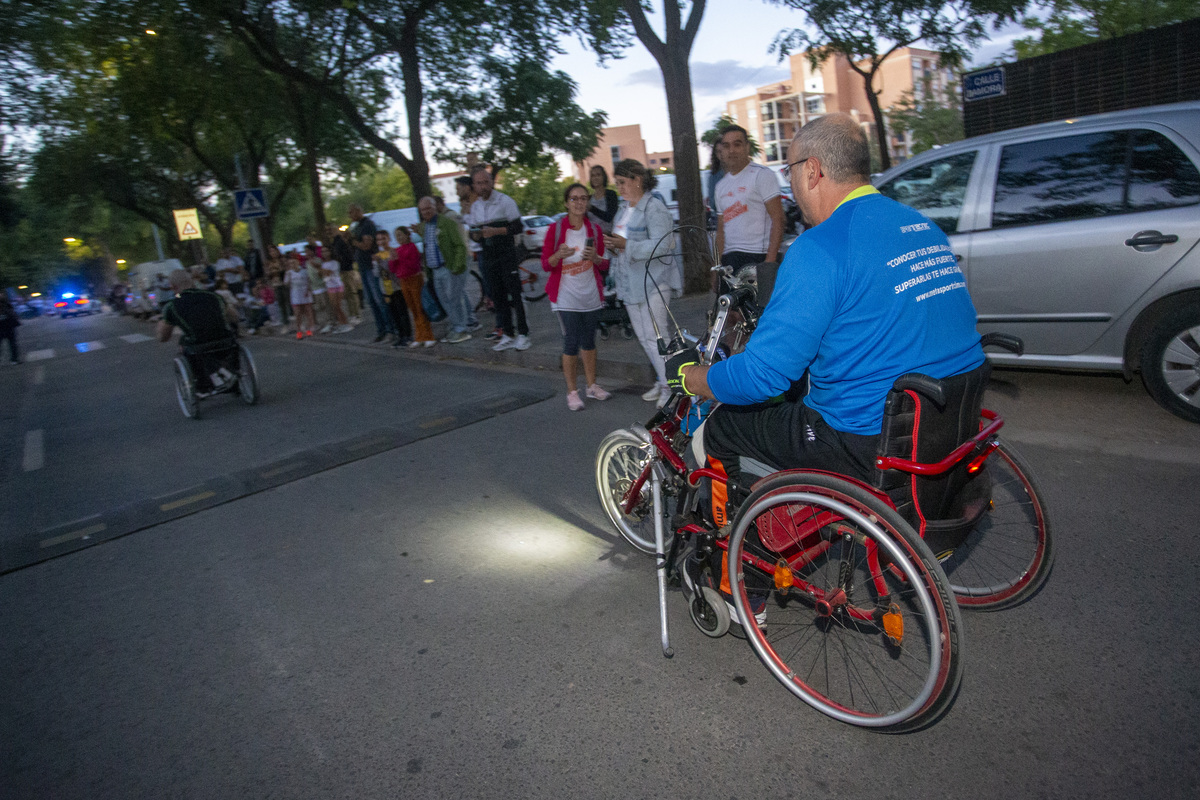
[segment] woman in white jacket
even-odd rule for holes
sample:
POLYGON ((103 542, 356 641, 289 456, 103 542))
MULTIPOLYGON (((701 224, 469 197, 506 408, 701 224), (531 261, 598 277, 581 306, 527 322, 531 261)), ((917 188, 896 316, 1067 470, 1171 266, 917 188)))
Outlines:
POLYGON ((655 324, 665 337, 669 338, 667 310, 670 298, 682 289, 674 258, 673 220, 664 202, 651 192, 657 180, 638 160, 626 159, 617 164, 614 171, 617 190, 622 199, 614 221, 612 234, 604 237, 606 249, 610 252, 611 266, 618 297, 626 306, 631 322, 656 374, 656 383, 642 398, 661 407, 671 395, 666 381, 664 358, 658 352, 655 324))

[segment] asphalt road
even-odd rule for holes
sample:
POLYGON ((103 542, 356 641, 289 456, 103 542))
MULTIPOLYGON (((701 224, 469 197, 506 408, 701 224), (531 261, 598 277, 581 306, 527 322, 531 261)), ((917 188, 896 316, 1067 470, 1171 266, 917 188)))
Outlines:
POLYGON ((55 356, 0 370, 0 539, 13 557, 29 553, 43 535, 123 507, 129 516, 240 475, 242 489, 201 510, 11 569, 0 580, 0 797, 874 797, 1192 797, 1200 774, 1200 626, 1189 605, 1199 579, 1200 428, 1175 420, 1120 378, 999 371, 988 403, 1010 420, 1005 432, 1037 470, 1056 530, 1057 564, 1044 590, 1024 606, 993 614, 966 613, 964 682, 950 713, 930 730, 899 736, 870 733, 823 718, 786 694, 739 639, 708 640, 691 626, 681 597, 670 598, 674 660, 659 654, 652 562, 618 540, 595 500, 591 457, 603 434, 649 416, 633 389, 572 415, 556 382, 544 375, 424 361, 386 350, 310 342, 253 341, 265 394, 259 408, 226 397, 208 402, 198 423, 182 419, 172 397, 168 346, 119 338, 149 330, 126 319, 101 317, 22 326, 25 348, 55 349, 55 356), (359 456, 312 465, 257 489, 246 474, 376 438, 359 456), (106 348, 80 353, 72 345, 95 340, 106 348), (509 398, 490 412, 479 408, 487 397, 509 398), (40 457, 30 450, 34 430, 42 431, 40 457))

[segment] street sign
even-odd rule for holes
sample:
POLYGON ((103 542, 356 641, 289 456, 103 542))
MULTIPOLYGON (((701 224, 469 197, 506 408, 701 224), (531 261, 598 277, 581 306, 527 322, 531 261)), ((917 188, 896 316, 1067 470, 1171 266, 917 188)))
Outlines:
POLYGON ((241 189, 235 191, 235 205, 238 219, 243 220, 261 218, 269 216, 269 210, 266 203, 264 189, 241 189))
POLYGON ((1006 95, 1005 70, 1004 66, 998 66, 963 75, 963 93, 964 101, 968 102, 1006 95))
POLYGON ((200 226, 197 209, 196 208, 177 210, 173 211, 179 238, 182 242, 183 240, 202 239, 203 237, 200 231, 200 226))

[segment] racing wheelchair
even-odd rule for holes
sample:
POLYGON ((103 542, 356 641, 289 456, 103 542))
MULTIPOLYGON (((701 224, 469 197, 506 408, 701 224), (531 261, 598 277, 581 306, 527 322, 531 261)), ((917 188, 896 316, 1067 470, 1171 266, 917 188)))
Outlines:
MULTIPOLYGON (((969 373, 943 380, 915 374, 900 377, 889 394, 873 480, 869 483, 817 470, 774 470, 742 463, 742 474, 760 476, 750 487, 739 486, 690 444, 713 404, 675 393, 647 424, 611 432, 599 445, 595 475, 600 502, 611 522, 634 548, 656 557, 662 649, 671 658, 666 605, 667 583, 682 586, 693 624, 711 638, 731 632, 745 637, 766 667, 792 694, 824 714, 849 724, 892 731, 912 730, 935 722, 952 704, 961 676, 961 607, 996 610, 1020 603, 1035 594, 1049 574, 1052 561, 1051 534, 1045 508, 1026 463, 998 437, 1004 420, 981 404, 990 368, 987 364, 969 373), (705 488, 711 497, 711 514, 704 513, 705 488)), ((707 337, 702 343, 677 328, 666 351, 699 345, 702 364, 743 347, 767 302, 772 281, 751 265, 736 272, 720 267, 722 290, 707 337)), ((1020 350, 1019 340, 991 335, 983 343, 1020 350)))
POLYGON ((246 404, 253 405, 259 400, 259 384, 254 360, 250 351, 235 338, 213 342, 181 346, 181 353, 174 358, 175 387, 178 404, 185 417, 196 419, 200 418, 199 401, 220 394, 237 392, 246 404))

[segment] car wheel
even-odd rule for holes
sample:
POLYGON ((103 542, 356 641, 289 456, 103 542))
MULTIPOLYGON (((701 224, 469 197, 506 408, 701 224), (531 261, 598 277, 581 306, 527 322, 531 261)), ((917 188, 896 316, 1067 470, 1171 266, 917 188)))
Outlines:
POLYGON ((1192 422, 1200 422, 1200 306, 1186 306, 1164 314, 1155 324, 1143 348, 1140 366, 1143 381, 1150 395, 1163 407, 1175 415, 1192 422))

